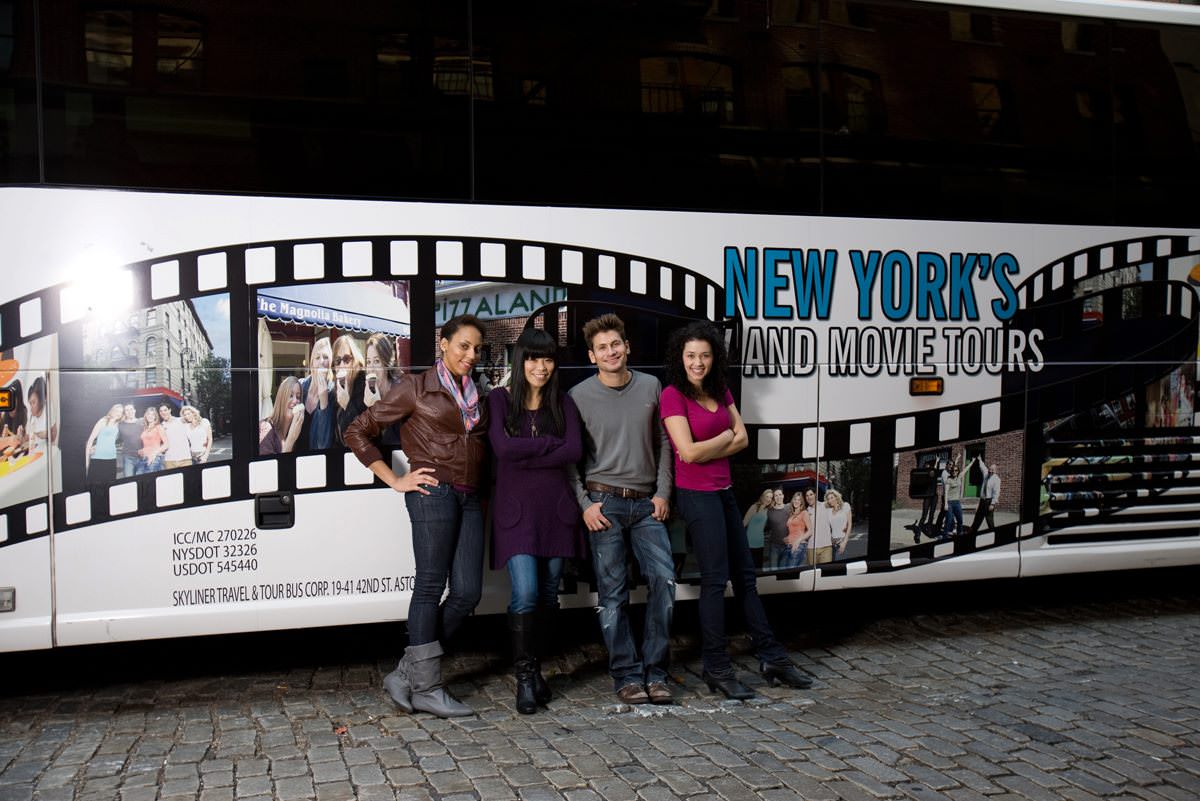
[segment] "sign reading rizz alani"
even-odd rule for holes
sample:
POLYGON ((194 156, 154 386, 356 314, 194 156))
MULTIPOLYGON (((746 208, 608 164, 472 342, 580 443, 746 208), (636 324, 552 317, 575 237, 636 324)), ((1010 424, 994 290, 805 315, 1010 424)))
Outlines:
POLYGON ((439 286, 436 297, 435 312, 436 325, 440 325, 449 319, 462 314, 472 314, 484 320, 500 319, 525 316, 547 303, 567 300, 567 290, 563 287, 517 285, 499 285, 493 283, 470 283, 453 286, 439 286))

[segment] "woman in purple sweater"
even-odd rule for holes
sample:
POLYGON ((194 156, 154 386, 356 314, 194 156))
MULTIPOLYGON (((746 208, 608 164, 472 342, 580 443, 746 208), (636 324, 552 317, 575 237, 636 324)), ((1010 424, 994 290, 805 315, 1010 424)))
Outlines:
POLYGON ((748 435, 725 381, 727 358, 723 341, 714 325, 697 321, 674 333, 668 342, 666 358, 667 385, 660 398, 660 413, 675 450, 676 507, 686 522, 701 574, 699 608, 702 642, 703 679, 712 691, 737 699, 749 699, 756 694, 737 679, 727 649, 724 595, 726 584, 732 580, 733 592, 742 609, 763 676, 773 687, 778 681, 799 689, 811 686, 811 679, 798 671, 773 633, 757 592, 756 575, 741 514, 732 491, 729 457, 747 447, 748 435))
POLYGON ((492 423, 488 433, 497 464, 493 508, 493 568, 508 567, 512 589, 508 618, 513 650, 517 710, 528 715, 550 700, 551 692, 540 672, 538 641, 548 642, 551 619, 558 606, 558 587, 564 559, 582 555, 579 506, 567 478, 566 467, 582 458, 580 417, 574 404, 558 387, 555 340, 544 331, 530 328, 522 333, 514 348, 511 387, 494 390, 487 396, 492 423))

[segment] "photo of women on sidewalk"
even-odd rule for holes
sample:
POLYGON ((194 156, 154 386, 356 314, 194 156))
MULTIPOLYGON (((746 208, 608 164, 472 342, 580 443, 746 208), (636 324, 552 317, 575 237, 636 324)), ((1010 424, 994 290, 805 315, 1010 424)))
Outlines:
POLYGON ((63 398, 64 483, 67 487, 98 486, 143 474, 227 460, 233 456, 231 402, 228 295, 216 294, 86 319, 80 322, 80 339, 73 344, 80 349, 85 371, 69 376, 72 389, 63 398))
POLYGON ((761 572, 795 571, 821 564, 847 559, 865 554, 868 519, 866 508, 870 470, 868 457, 821 462, 768 464, 738 471, 736 484, 744 496, 751 487, 756 493, 744 510, 743 521, 750 539, 760 525, 767 544, 766 557, 758 567, 761 572), (861 498, 862 511, 856 507, 854 498, 861 498), (747 486, 756 476, 759 483, 747 486), (812 469, 819 464, 821 471, 812 469))

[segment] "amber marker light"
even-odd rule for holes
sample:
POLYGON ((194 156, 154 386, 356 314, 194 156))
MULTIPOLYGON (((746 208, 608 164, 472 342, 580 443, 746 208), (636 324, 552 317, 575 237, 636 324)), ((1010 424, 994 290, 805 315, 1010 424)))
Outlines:
POLYGON ((912 377, 910 380, 910 395, 916 396, 925 395, 942 395, 944 390, 944 379, 940 377, 912 377))

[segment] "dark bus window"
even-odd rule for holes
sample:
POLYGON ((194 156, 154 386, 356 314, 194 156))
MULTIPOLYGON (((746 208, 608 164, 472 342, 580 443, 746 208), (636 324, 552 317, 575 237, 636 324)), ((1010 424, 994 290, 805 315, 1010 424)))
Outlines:
POLYGON ((1198 223, 1196 187, 1200 184, 1200 29, 1180 26, 1145 26, 1122 22, 1114 25, 1113 72, 1115 81, 1109 107, 1115 134, 1115 155, 1117 179, 1117 210, 1115 222, 1120 224, 1190 226, 1198 223))
POLYGON ((321 2, 238 2, 86 5, 60 0, 42 0, 41 7, 47 181, 77 184, 443 199, 469 199, 469 88, 458 78, 466 73, 467 0, 440 4, 367 2, 332 6, 321 2))
POLYGON ((36 140, 36 101, 32 3, 25 0, 0 0, 0 182, 17 183, 32 183, 38 180, 36 140))
POLYGON ((1103 25, 1068 25, 1057 18, 987 10, 878 3, 868 9, 869 28, 821 24, 822 49, 831 56, 822 65, 822 98, 825 162, 825 214, 1020 221, 1109 223, 1112 211, 1111 128, 1096 100, 1109 95, 1107 34, 1103 25))
POLYGON ((613 4, 547 3, 475 4, 477 58, 487 61, 494 81, 494 97, 476 96, 476 197, 480 201, 804 212, 819 212, 819 153, 813 65, 817 60, 815 18, 803 3, 791 2, 785 24, 768 26, 765 4, 721 3, 613 4))

